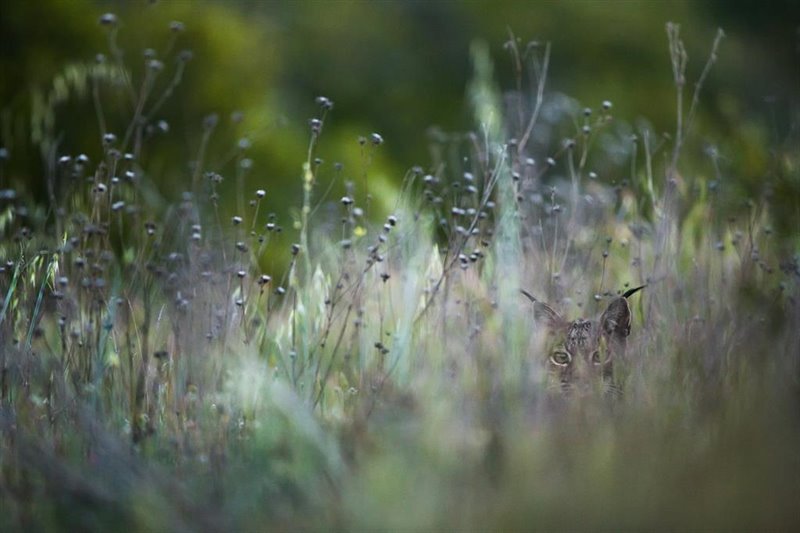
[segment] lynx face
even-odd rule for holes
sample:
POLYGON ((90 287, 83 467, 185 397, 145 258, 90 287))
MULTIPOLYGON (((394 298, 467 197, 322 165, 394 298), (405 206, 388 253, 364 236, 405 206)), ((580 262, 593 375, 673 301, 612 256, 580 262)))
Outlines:
POLYGON ((628 290, 623 296, 614 298, 600 316, 594 319, 581 318, 571 321, 565 319, 551 307, 526 295, 534 301, 534 315, 537 322, 547 329, 547 337, 544 353, 549 376, 549 385, 566 393, 587 394, 597 392, 619 394, 621 391, 614 381, 614 362, 625 358, 626 343, 631 327, 631 313, 627 298, 640 289, 640 288, 628 290))

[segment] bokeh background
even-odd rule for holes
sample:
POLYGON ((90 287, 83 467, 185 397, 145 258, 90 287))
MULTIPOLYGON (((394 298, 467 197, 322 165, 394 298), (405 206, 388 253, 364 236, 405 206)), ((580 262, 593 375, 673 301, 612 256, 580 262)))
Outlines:
MULTIPOLYGON (((167 121, 171 132, 148 149, 148 177, 169 202, 186 188, 203 130, 198 118, 215 112, 221 119, 208 151, 207 167, 227 177, 236 173, 238 139, 248 138, 251 169, 243 179, 247 189, 267 188, 266 206, 280 214, 299 202, 301 165, 309 142, 308 120, 320 112, 313 99, 324 94, 336 103, 327 121, 319 153, 324 162, 320 177, 334 179, 333 162, 344 163, 334 195, 340 193, 345 180, 362 174, 367 164, 374 191, 392 191, 409 167, 430 165, 429 145, 438 132, 459 132, 476 128, 465 96, 471 74, 470 45, 477 40, 490 45, 499 86, 506 91, 515 88, 511 59, 503 45, 512 31, 523 43, 533 40, 553 43, 548 92, 568 94, 582 106, 598 107, 603 100, 613 101, 616 120, 634 125, 646 120, 657 133, 674 131, 675 106, 665 27, 667 21, 679 22, 688 53, 690 82, 700 74, 718 26, 727 36, 703 92, 696 133, 702 138, 684 157, 703 159, 702 149, 714 146, 729 168, 736 168, 735 199, 758 192, 770 157, 768 149, 786 139, 800 93, 800 10, 796 1, 711 0, 692 2, 587 0, 528 2, 513 0, 425 2, 310 1, 292 2, 238 0, 97 2, 72 0, 5 1, 0 14, 0 104, 0 138, 9 155, 4 171, 5 187, 24 187, 41 195, 42 156, 32 141, 31 110, 38 95, 48 95, 56 78, 72 66, 93 63, 97 53, 109 54, 105 31, 97 24, 101 14, 112 11, 119 16, 119 41, 135 80, 140 79, 148 47, 166 64, 156 83, 162 89, 171 81, 175 55, 186 48, 194 55, 179 86, 155 119, 167 121), (365 161, 357 138, 378 131, 387 142, 365 161), (185 23, 172 51, 165 55, 173 19, 185 23), (240 111, 241 122, 229 118, 240 111)), ((89 89, 71 91, 57 110, 59 153, 100 155, 101 147, 89 89)), ((131 104, 104 91, 111 131, 124 131, 131 104)), ((711 171, 707 159, 695 169, 711 171)), ((788 189, 789 198, 800 192, 788 189)))

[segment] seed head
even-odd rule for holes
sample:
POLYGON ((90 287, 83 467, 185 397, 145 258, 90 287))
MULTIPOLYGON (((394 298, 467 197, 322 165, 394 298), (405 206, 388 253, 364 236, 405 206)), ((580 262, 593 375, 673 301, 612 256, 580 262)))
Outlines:
POLYGON ((370 135, 370 139, 373 145, 377 146, 383 144, 384 141, 381 135, 377 133, 373 133, 370 135))
POLYGON ((242 217, 238 216, 234 216, 233 215, 232 220, 233 225, 240 225, 242 222, 243 221, 242 217))
POLYGON ((324 96, 318 96, 315 100, 318 106, 319 105, 322 109, 326 110, 329 110, 333 108, 333 103, 331 100, 324 96))
POLYGON ((205 117, 203 121, 203 125, 204 129, 209 130, 215 128, 218 123, 219 117, 217 113, 211 113, 205 117))
POLYGON ((244 117, 244 113, 240 110, 236 110, 231 113, 229 117, 232 123, 237 124, 241 123, 243 121, 244 117))
POLYGON ((113 13, 106 13, 100 16, 99 21, 100 25, 109 27, 117 25, 118 21, 117 16, 113 13))
POLYGON ((256 196, 259 200, 260 199, 264 198, 266 193, 265 190, 261 189, 260 189, 256 191, 256 196))

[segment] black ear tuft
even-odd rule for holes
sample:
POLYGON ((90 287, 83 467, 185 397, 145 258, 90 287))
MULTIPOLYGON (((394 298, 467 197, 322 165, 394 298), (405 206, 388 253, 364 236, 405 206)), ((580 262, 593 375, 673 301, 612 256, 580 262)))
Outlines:
POLYGON ((600 320, 601 326, 603 330, 606 334, 620 338, 626 337, 630 334, 631 324, 631 312, 625 296, 619 297, 612 300, 607 308, 603 313, 600 320))
POLYGON ((520 289, 520 292, 533 302, 534 306, 534 320, 538 323, 542 324, 552 329, 556 329, 563 326, 567 323, 560 314, 547 304, 538 300, 532 295, 524 289, 520 289))
POLYGON ((627 290, 622 296, 626 299, 647 286, 648 285, 642 285, 642 286, 635 288, 627 290))

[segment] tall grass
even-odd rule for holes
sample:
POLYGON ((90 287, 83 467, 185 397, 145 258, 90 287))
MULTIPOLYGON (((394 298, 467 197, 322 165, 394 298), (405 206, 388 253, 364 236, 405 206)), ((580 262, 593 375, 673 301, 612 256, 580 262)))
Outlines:
MULTIPOLYGON (((286 249, 274 237, 282 222, 261 207, 269 182, 245 191, 246 141, 236 147, 233 179, 204 163, 219 117, 207 116, 186 193, 174 204, 155 195, 145 147, 168 129, 156 119, 182 75, 188 55, 149 58, 141 80, 135 80, 116 44, 117 18, 102 18, 111 49, 107 63, 69 70, 87 83, 57 84, 58 98, 36 98, 37 141, 46 164, 47 201, 36 205, 19 185, 2 191, 0 353, 0 525, 5 529, 261 530, 278 529, 360 530, 645 528, 786 529, 796 527, 799 492, 798 357, 800 352, 797 236, 782 240, 771 232, 770 196, 748 198, 734 218, 723 217, 718 198, 725 179, 703 179, 683 157, 708 73, 722 38, 715 39, 708 65, 692 86, 678 26, 667 25, 677 102, 675 135, 663 142, 647 128, 630 137, 617 125, 611 101, 587 109, 547 88, 550 45, 524 44, 512 34, 507 45, 517 77, 516 90, 503 97, 495 84, 487 48, 476 44, 470 96, 477 130, 438 138, 429 169, 413 168, 404 176, 392 213, 373 214, 360 184, 325 183, 315 154, 334 104, 322 96, 296 186, 304 198, 295 224, 286 225, 298 243, 286 249), (634 324, 626 362, 616 370, 625 394, 621 400, 563 397, 548 391, 541 331, 521 287, 572 317, 597 315, 623 289, 647 284, 633 299, 634 324), (95 157, 60 153, 49 107, 69 102, 69 87, 91 87, 101 148, 95 157), (117 117, 103 103, 109 97, 129 99, 130 117, 117 117), (285 270, 264 273, 265 256, 285 261, 285 270)), ((798 153, 776 147, 776 160, 790 175, 798 153)), ((359 140, 366 159, 384 143, 375 133, 359 140)), ((735 175, 719 157, 713 157, 719 175, 735 175)))

